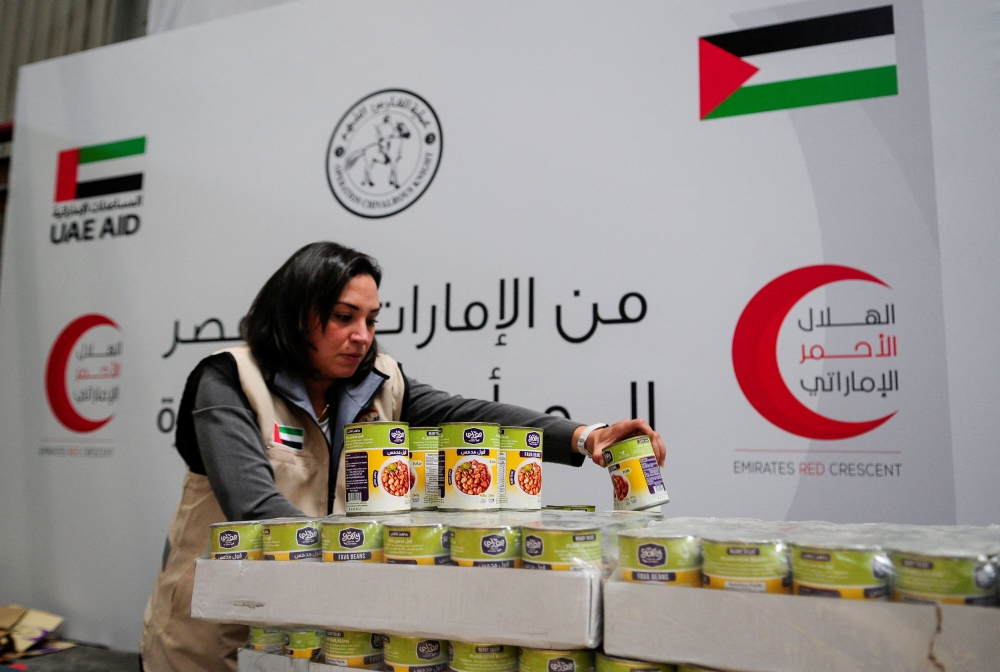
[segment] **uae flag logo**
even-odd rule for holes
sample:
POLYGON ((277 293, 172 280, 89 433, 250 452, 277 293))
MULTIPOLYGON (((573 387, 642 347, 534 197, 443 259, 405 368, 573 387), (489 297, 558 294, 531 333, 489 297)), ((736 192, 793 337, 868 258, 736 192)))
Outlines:
POLYGON ((304 430, 302 429, 290 426, 283 426, 275 423, 273 430, 273 439, 275 443, 298 450, 303 449, 304 430))
POLYGON ((129 158, 144 155, 146 138, 142 136, 101 144, 64 150, 59 153, 56 178, 55 202, 61 202, 140 190, 143 182, 143 172, 135 172, 136 164, 129 158))
POLYGON ((700 118, 709 119, 895 95, 898 93, 893 12, 892 5, 873 8, 701 37, 699 41, 700 95, 700 118))

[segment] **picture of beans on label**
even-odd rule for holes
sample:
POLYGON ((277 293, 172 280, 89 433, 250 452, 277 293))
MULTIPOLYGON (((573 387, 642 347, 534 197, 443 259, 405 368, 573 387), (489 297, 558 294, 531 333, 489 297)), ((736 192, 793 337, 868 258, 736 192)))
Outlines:
POLYGON ((470 458, 456 466, 454 473, 454 483, 456 488, 467 495, 479 495, 487 491, 492 482, 492 478, 489 467, 483 462, 474 458, 470 458))
POLYGON ((529 463, 522 466, 517 473, 517 481, 518 485, 522 491, 529 495, 538 495, 541 491, 541 470, 535 463, 529 463))
POLYGON ((623 477, 613 473, 612 477, 615 501, 620 502, 625 500, 629 493, 629 485, 627 480, 623 477))
MULTIPOLYGON (((399 497, 403 497, 409 492, 412 485, 415 481, 415 475, 411 473, 410 467, 407 461, 399 460, 384 465, 381 471, 381 486, 387 494, 399 497)), ((379 483, 376 482, 374 486, 378 487, 379 483)))

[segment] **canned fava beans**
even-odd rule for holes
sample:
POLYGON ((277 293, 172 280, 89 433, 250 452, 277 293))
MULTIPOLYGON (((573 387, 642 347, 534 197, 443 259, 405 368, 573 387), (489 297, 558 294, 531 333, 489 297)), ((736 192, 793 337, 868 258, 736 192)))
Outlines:
POLYGON ((518 672, 519 666, 519 647, 494 644, 470 643, 451 641, 449 645, 449 667, 454 672, 518 672))
POLYGON ((383 525, 383 545, 386 564, 450 565, 450 534, 448 526, 440 523, 417 523, 409 522, 387 523, 383 525))
POLYGON ((715 535, 712 539, 706 537, 702 539, 703 562, 702 567, 703 585, 708 588, 747 592, 790 593, 791 585, 787 549, 784 542, 765 538, 770 535, 756 535, 748 530, 737 530, 730 534, 715 535))
POLYGON ((522 567, 521 528, 502 525, 490 525, 482 521, 471 521, 467 523, 451 524, 450 555, 452 563, 459 566, 474 567, 519 568, 522 567))
POLYGON ((555 650, 535 649, 522 647, 519 666, 519 672, 594 672, 594 652, 588 649, 578 650, 555 650))
POLYGON ((345 425, 345 449, 346 509, 348 515, 367 514, 379 512, 404 512, 410 509, 410 490, 415 480, 415 475, 411 473, 409 458, 408 425, 403 422, 372 422, 345 425))
POLYGON ((501 427, 500 432, 500 447, 498 455, 498 501, 500 510, 537 510, 541 509, 542 485, 543 433, 542 429, 519 427, 501 427))
POLYGON ((939 551, 916 552, 909 549, 893 550, 889 553, 894 573, 893 586, 893 601, 902 602, 959 604, 983 606, 996 606, 998 602, 997 568, 987 556, 973 552, 954 550, 947 551, 943 548, 939 551))
POLYGON ((321 657, 325 634, 324 630, 304 629, 290 629, 285 631, 287 635, 287 643, 285 647, 285 656, 296 659, 306 659, 318 662, 321 657))
POLYGON ((379 563, 384 562, 382 522, 372 520, 364 520, 342 516, 334 516, 321 521, 322 527, 322 539, 323 561, 328 562, 368 562, 379 563))
POLYGON ((347 631, 326 630, 323 648, 324 662, 329 665, 359 669, 381 670, 383 662, 383 635, 374 633, 347 631))
POLYGON ((260 521, 217 522, 210 526, 211 534, 210 558, 220 560, 260 560, 262 556, 262 533, 263 527, 260 521))
POLYGON ((410 495, 411 510, 437 510, 440 501, 439 466, 439 447, 441 430, 437 427, 410 428, 409 442, 411 473, 415 476, 410 495))
POLYGON ((792 591, 794 595, 800 595, 860 600, 888 600, 890 589, 891 564, 885 553, 871 542, 871 538, 854 538, 832 531, 826 534, 803 536, 790 543, 791 559, 792 591))
POLYGON ((619 510, 640 510, 658 506, 669 501, 660 470, 656 460, 651 441, 648 436, 639 436, 612 445, 604 449, 603 456, 613 484, 614 492, 614 509, 619 510))
POLYGON ((275 654, 283 654, 286 641, 286 635, 284 630, 279 627, 250 627, 249 637, 247 647, 252 650, 275 654))
POLYGON ((263 560, 294 561, 322 561, 322 554, 319 521, 313 519, 295 518, 282 518, 263 522, 263 560))
POLYGON ((439 463, 443 464, 444 472, 443 487, 439 509, 456 511, 463 510, 494 510, 498 509, 497 496, 497 455, 499 448, 499 425, 488 423, 446 423, 441 426, 442 433, 440 439, 439 463))
POLYGON ((608 656, 602 653, 596 653, 595 657, 596 661, 596 672, 675 672, 677 668, 673 665, 647 662, 643 661, 625 659, 608 656))
POLYGON ((667 531, 659 532, 654 528, 625 530, 619 534, 619 566, 622 570, 622 580, 629 582, 655 582, 681 586, 698 587, 702 586, 701 565, 701 551, 699 539, 679 531, 667 531))
POLYGON ((448 640, 401 637, 394 635, 384 635, 384 655, 385 667, 392 672, 443 672, 448 669, 448 640))
POLYGON ((538 523, 527 523, 522 526, 522 555, 524 568, 529 569, 562 570, 582 570, 592 567, 601 567, 602 559, 602 540, 600 528, 584 522, 560 521, 546 521, 538 523))

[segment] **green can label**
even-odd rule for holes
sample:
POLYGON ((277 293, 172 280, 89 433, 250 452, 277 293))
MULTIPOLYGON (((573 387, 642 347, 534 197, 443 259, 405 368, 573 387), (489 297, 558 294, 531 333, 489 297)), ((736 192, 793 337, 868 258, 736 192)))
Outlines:
POLYGON ((330 665, 360 669, 381 669, 383 661, 383 635, 375 633, 348 631, 326 630, 323 648, 324 662, 330 665))
POLYGON ((596 672, 674 672, 675 668, 673 665, 661 664, 642 661, 617 658, 605 655, 601 653, 597 653, 595 657, 596 661, 596 672))
POLYGON ((392 525, 384 524, 383 541, 385 561, 392 564, 443 565, 450 565, 450 535, 447 525, 392 525))
POLYGON ((520 528, 502 527, 451 527, 450 552, 452 563, 460 566, 475 567, 520 568, 522 564, 521 533, 520 528))
POLYGON ((382 524, 377 521, 341 519, 339 520, 322 520, 322 541, 323 561, 328 562, 384 562, 382 524))
POLYGON ((944 557, 903 552, 889 552, 895 574, 893 585, 893 600, 905 602, 963 604, 985 606, 997 606, 997 570, 993 563, 983 558, 944 557))
POLYGON ((619 566, 622 570, 622 579, 628 582, 656 582, 674 585, 697 587, 702 585, 701 568, 701 552, 699 540, 689 536, 670 538, 663 538, 652 536, 640 531, 619 533, 619 566))
POLYGON ((448 640, 400 637, 393 635, 384 635, 384 655, 385 665, 394 672, 444 672, 448 667, 448 640))
POLYGON ((604 449, 603 456, 612 481, 614 498, 614 509, 619 510, 640 510, 658 506, 669 501, 659 466, 649 437, 643 436, 628 439, 604 449))
POLYGON ((286 636, 284 630, 279 627, 250 627, 249 637, 247 647, 253 650, 279 654, 284 653, 284 648, 286 641, 286 636))
POLYGON ((410 491, 417 477, 411 471, 409 459, 409 429, 406 422, 372 422, 346 425, 344 431, 346 510, 349 515, 392 512, 410 511, 410 491))
POLYGON ((323 630, 301 629, 303 630, 286 630, 287 640, 285 651, 286 656, 297 659, 306 659, 318 661, 321 656, 325 633, 323 630))
POLYGON ((810 596, 866 600, 883 600, 889 598, 889 582, 891 567, 888 558, 882 551, 875 549, 843 549, 791 544, 791 569, 794 594, 810 596))
POLYGON ((537 510, 541 509, 542 489, 543 433, 542 429, 519 427, 501 427, 500 432, 500 449, 498 455, 498 501, 500 510, 537 510))
POLYGON ((553 650, 525 648, 521 649, 519 672, 594 672, 594 652, 590 650, 553 650))
POLYGON ((703 561, 703 585, 708 588, 748 592, 789 593, 791 586, 787 549, 783 542, 745 543, 734 541, 713 541, 702 539, 703 561))
POLYGON ((261 560, 263 548, 263 526, 261 522, 255 521, 244 521, 242 522, 223 522, 210 525, 211 539, 210 558, 220 560, 261 560))
POLYGON ((321 532, 319 521, 311 519, 280 519, 263 523, 263 560, 296 561, 322 561, 321 532))
POLYGON ((439 462, 443 470, 440 509, 456 511, 468 510, 479 511, 494 510, 498 509, 497 492, 497 458, 499 447, 499 425, 487 423, 445 423, 441 427, 439 462))
POLYGON ((582 526, 578 529, 560 529, 556 527, 549 527, 543 525, 526 525, 522 527, 522 555, 524 568, 529 569, 564 570, 581 570, 595 566, 600 566, 602 561, 602 538, 600 528, 582 526))
POLYGON ((414 475, 414 482, 411 489, 410 498, 411 510, 437 510, 440 500, 440 489, 439 476, 440 472, 439 459, 440 438, 441 430, 437 427, 410 428, 410 458, 411 470, 414 475))
POLYGON ((517 672, 519 668, 519 647, 494 644, 468 643, 453 641, 450 645, 450 668, 455 672, 517 672))

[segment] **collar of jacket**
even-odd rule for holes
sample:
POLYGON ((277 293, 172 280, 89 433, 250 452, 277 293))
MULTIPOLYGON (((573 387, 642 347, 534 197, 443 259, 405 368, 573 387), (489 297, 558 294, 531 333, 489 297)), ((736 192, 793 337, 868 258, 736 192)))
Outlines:
MULTIPOLYGON (((332 421, 329 427, 330 434, 327 438, 333 447, 332 456, 337 461, 343 445, 343 430, 345 425, 351 423, 370 403, 388 376, 374 368, 366 376, 356 381, 339 381, 330 387, 327 393, 327 400, 330 406, 329 417, 332 421)), ((287 371, 277 371, 273 377, 271 384, 274 390, 288 401, 306 412, 314 421, 319 422, 309 398, 302 375, 287 371)))

